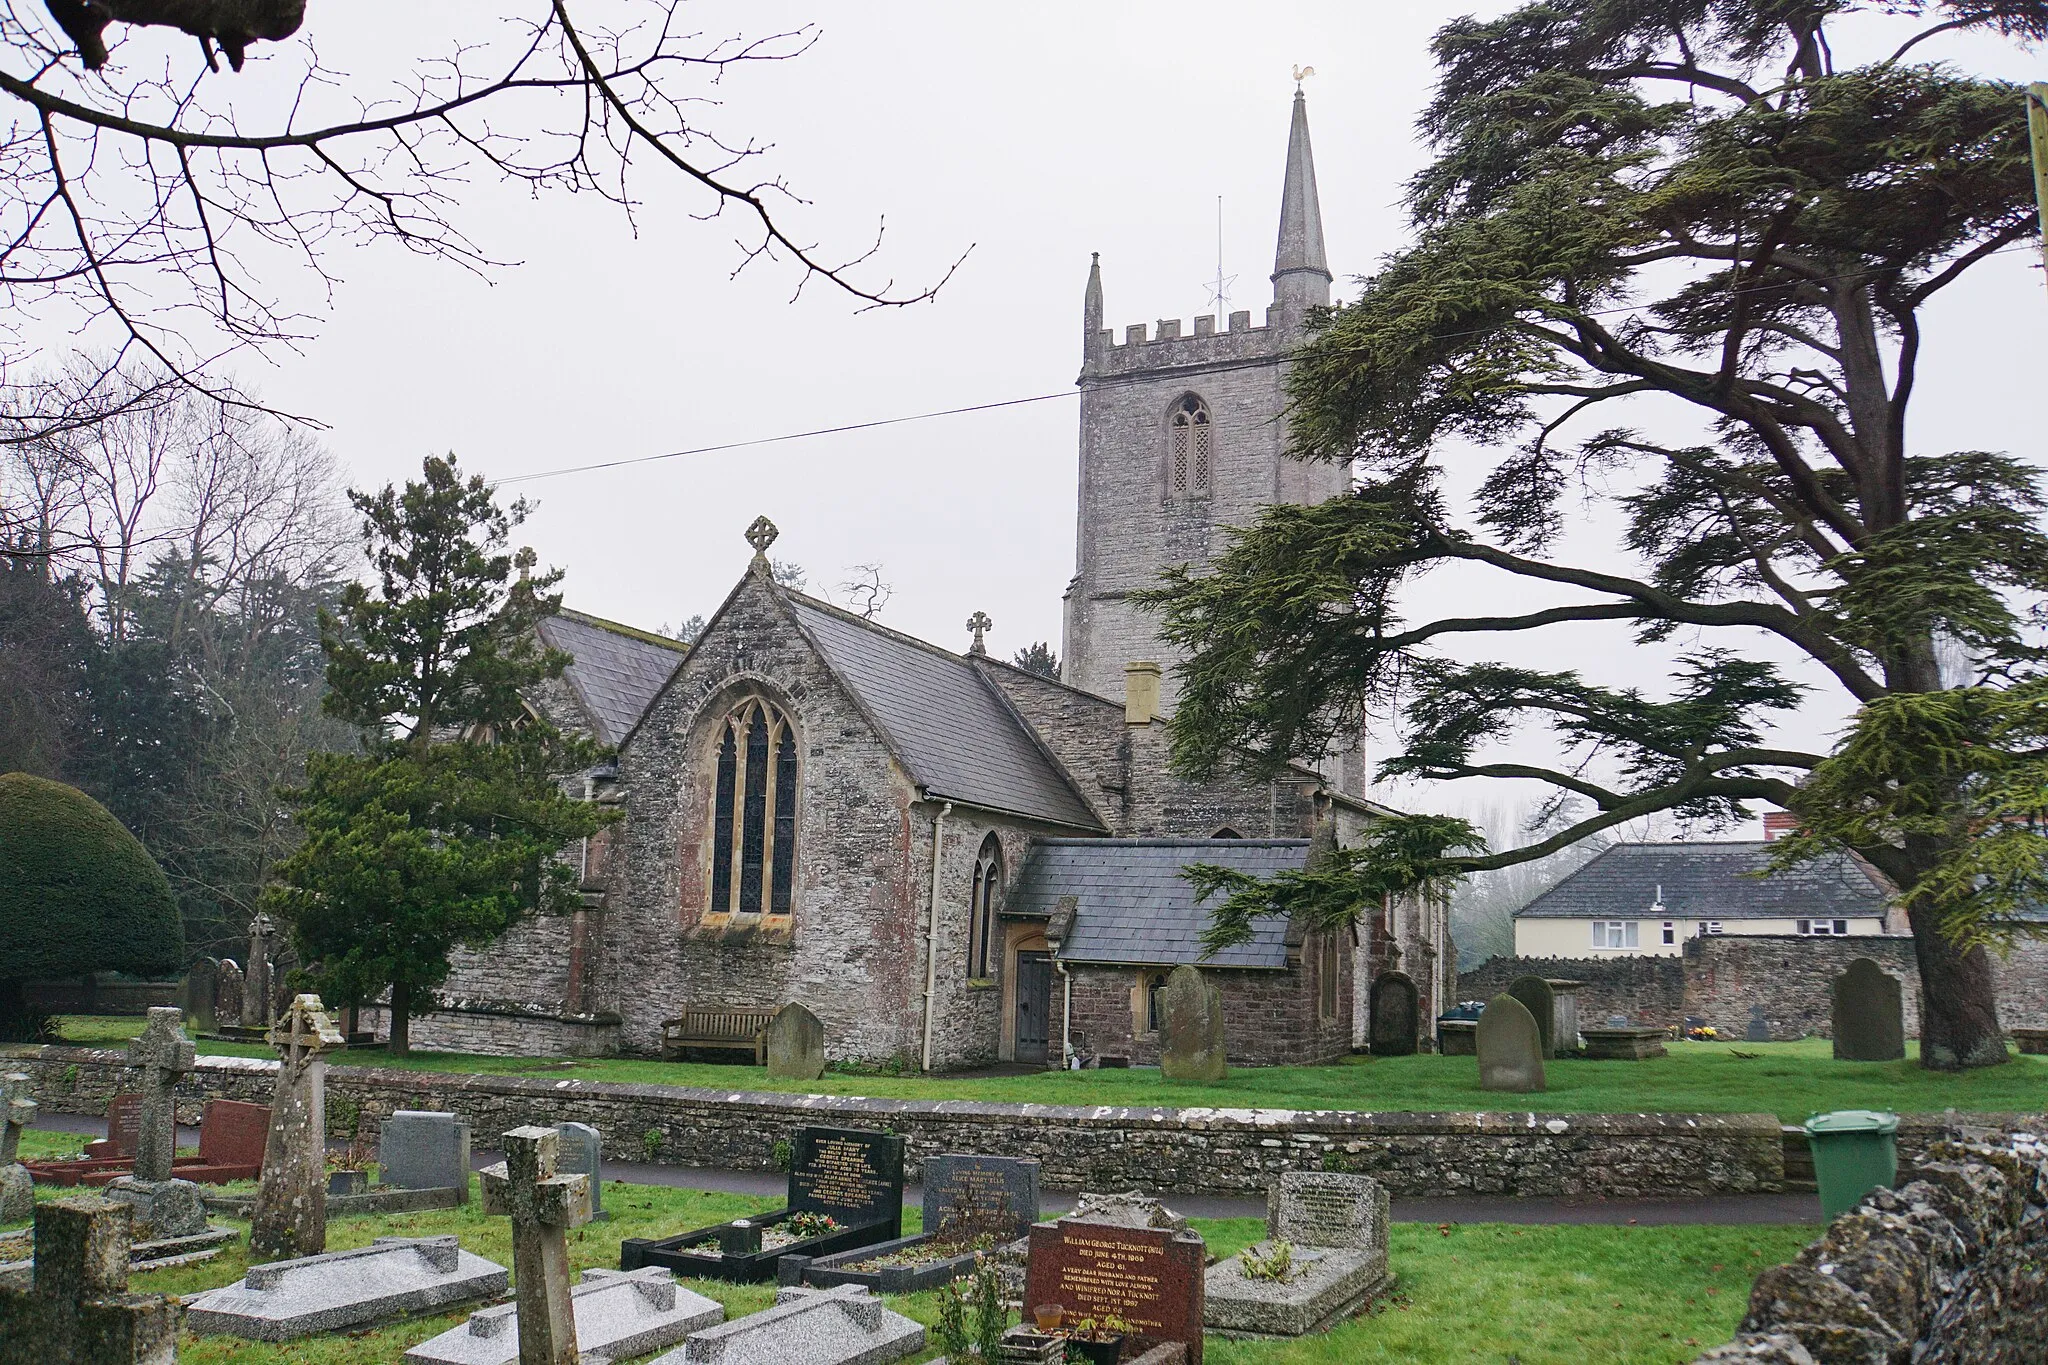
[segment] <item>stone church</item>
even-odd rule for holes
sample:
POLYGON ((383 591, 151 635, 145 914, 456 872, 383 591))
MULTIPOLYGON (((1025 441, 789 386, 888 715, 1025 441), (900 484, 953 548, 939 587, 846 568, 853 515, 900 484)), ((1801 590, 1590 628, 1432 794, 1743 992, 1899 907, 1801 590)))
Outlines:
MULTIPOLYGON (((1286 156, 1272 305, 1257 326, 1249 314, 1108 330, 1100 262, 1090 267, 1083 306, 1077 571, 1065 595, 1062 677, 1041 677, 986 654, 980 613, 963 653, 913 638, 776 583, 766 554, 777 533, 764 517, 746 531, 753 557, 692 645, 566 610, 541 628, 547 643, 575 657, 562 679, 529 702, 538 714, 616 748, 616 764, 578 778, 586 797, 621 808, 623 820, 580 850, 584 907, 565 917, 531 917, 487 949, 467 953, 412 1033, 417 1047, 530 1055, 658 1054, 691 1041, 701 1024, 801 1001, 822 1019, 832 1060, 945 1071, 996 1064, 1123 1065, 1157 1062, 1162 982, 1175 964, 1198 961, 1206 917, 1181 872, 1198 861, 1264 874, 1305 865, 1315 839, 1348 843, 1388 810, 1363 798, 1363 753, 1353 750, 1271 782, 1186 780, 1168 768, 1176 659, 1133 596, 1172 564, 1206 564, 1263 505, 1341 495, 1346 470, 1285 459, 1284 374, 1310 310, 1331 300, 1305 103, 1296 92, 1286 156)), ((1364 1041, 1370 981, 1395 971, 1388 997, 1413 993, 1421 1038, 1455 986, 1444 906, 1391 902, 1339 934, 1268 920, 1254 941, 1205 962, 1225 994, 1231 1060, 1247 1064, 1328 1060, 1364 1041)))

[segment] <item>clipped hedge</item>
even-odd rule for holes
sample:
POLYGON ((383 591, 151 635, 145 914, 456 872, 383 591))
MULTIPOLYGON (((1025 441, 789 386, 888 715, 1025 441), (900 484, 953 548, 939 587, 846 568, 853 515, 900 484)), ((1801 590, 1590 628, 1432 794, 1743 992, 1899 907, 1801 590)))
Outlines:
POLYGON ((149 974, 176 971, 183 963, 182 933, 175 901, 166 876, 141 843, 105 807, 74 787, 21 773, 0 774, 0 1013, 23 981, 74 977, 99 970, 149 974))

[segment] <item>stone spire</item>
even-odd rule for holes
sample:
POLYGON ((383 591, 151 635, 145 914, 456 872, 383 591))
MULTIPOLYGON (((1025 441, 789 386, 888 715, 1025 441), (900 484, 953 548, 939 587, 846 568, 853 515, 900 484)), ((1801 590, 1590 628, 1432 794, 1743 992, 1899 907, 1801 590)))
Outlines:
POLYGON ((1084 296, 1083 322, 1084 338, 1084 354, 1091 352, 1104 325, 1104 302, 1098 253, 1091 253, 1091 265, 1084 296))
POLYGON ((1304 95, 1298 87, 1294 98, 1274 274, 1274 302, 1297 316, 1310 306, 1328 306, 1332 279, 1327 263, 1304 95))

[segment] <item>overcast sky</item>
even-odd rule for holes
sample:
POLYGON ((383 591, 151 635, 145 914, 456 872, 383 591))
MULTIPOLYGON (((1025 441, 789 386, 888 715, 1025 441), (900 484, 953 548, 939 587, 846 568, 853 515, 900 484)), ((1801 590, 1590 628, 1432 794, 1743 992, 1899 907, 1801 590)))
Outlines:
MULTIPOLYGON (((957 649, 974 610, 995 618, 992 649, 1060 639, 1060 596, 1072 572, 1080 303, 1090 251, 1101 252, 1110 326, 1205 313, 1220 250, 1237 309, 1266 306, 1294 63, 1315 66, 1306 84, 1330 260, 1339 288, 1403 242, 1402 182, 1426 160, 1412 127, 1433 81, 1427 38, 1448 17, 1507 6, 1382 0, 1290 3, 797 4, 752 0, 693 8, 709 34, 819 25, 808 54, 728 74, 710 121, 725 137, 774 143, 761 165, 811 202, 788 213, 792 227, 830 252, 856 253, 887 218, 882 251, 865 278, 927 283, 973 248, 934 303, 864 313, 816 282, 792 304, 793 272, 763 261, 733 280, 739 224, 692 221, 703 205, 648 181, 637 233, 595 197, 539 199, 480 190, 471 224, 492 254, 521 262, 486 282, 384 246, 363 249, 339 263, 345 279, 318 341, 251 378, 276 402, 329 423, 328 440, 358 487, 406 477, 425 453, 450 451, 493 478, 1032 395, 1067 395, 1024 407, 522 485, 540 506, 527 531, 544 560, 566 568, 569 604, 648 628, 714 609, 746 564, 742 528, 765 512, 783 532, 774 552, 833 589, 854 563, 879 562, 896 591, 884 621, 957 649)), ((2048 304, 2037 261, 2020 254, 1992 262, 1933 311, 1914 431, 1924 447, 2034 449, 2048 304)), ((417 0, 313 0, 307 26, 331 65, 381 79, 495 7, 469 0, 425 6, 440 29, 421 27, 417 0)), ((1525 658, 1632 672, 1625 642, 1591 636, 1550 640, 1525 658)), ((1922 48, 1987 74, 2038 77, 2039 61, 1992 42, 1922 48)), ((1470 591, 1447 579, 1424 588, 1416 609, 1470 591)), ((1839 714, 1830 698, 1802 723, 1812 729, 1839 714)))

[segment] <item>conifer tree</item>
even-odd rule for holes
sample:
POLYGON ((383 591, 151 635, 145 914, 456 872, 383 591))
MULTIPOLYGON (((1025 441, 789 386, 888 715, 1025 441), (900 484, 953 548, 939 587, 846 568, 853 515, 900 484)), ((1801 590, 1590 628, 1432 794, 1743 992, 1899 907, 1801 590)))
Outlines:
POLYGON ((2048 585, 2040 472, 2007 454, 1944 450, 1937 430, 1909 426, 1927 303, 1996 253, 2029 248, 2037 227, 2022 90, 1935 62, 1922 42, 1949 31, 2048 39, 2048 4, 2037 0, 1546 0, 1438 32, 1439 86, 1421 121, 1436 156, 1410 185, 1415 239, 1320 323, 1289 379, 1297 455, 1357 463, 1356 493, 1319 506, 1274 508, 1203 578, 1181 574, 1153 599, 1189 659, 1175 731, 1180 762, 1202 771, 1247 748, 1272 764, 1354 729, 1363 710, 1398 714, 1402 743, 1379 767, 1389 777, 1537 780, 1585 812, 1524 847, 1489 852, 1467 822, 1435 816, 1388 821, 1338 866, 1256 887, 1212 869, 1201 880, 1218 905, 1211 947, 1245 936, 1254 915, 1290 911, 1340 922, 1383 892, 1430 891, 1465 873, 1533 860, 1614 825, 1659 811, 1714 827, 1776 801, 1805 823, 1785 859, 1850 848, 1896 884, 1917 946, 1924 1065, 1951 1069, 2005 1061, 1987 952, 2041 881, 2041 711, 2026 615, 2048 585), (1636 638, 1629 671, 1665 670, 1652 686, 1488 660, 1490 641, 1619 622, 1636 638), (1435 619, 1404 619, 1403 590, 1446 565, 1477 576, 1488 607, 1435 619), (1857 717, 1845 742, 1774 730, 1824 687, 1857 717), (1850 25, 1859 45, 1896 31, 1896 52, 1859 66, 1836 63, 1850 25), (1620 526, 1622 560, 1586 555, 1620 526), (1968 677, 1944 676, 1944 659, 1969 661, 1968 677))
POLYGON ((421 479, 374 494, 351 492, 375 581, 345 586, 337 610, 321 617, 328 687, 325 709, 361 731, 360 752, 314 754, 304 787, 290 794, 305 842, 281 864, 269 903, 289 923, 301 960, 330 999, 363 1002, 390 988, 390 1050, 407 1053, 410 1013, 450 971, 449 953, 457 945, 481 946, 502 933, 521 912, 567 910, 576 894, 575 874, 557 853, 606 822, 599 808, 565 794, 560 780, 603 759, 599 746, 561 732, 525 707, 523 693, 563 672, 571 656, 543 647, 535 627, 559 608, 559 571, 534 576, 532 551, 507 552, 510 536, 530 510, 523 501, 501 509, 481 476, 462 477, 453 456, 425 460, 421 479))

